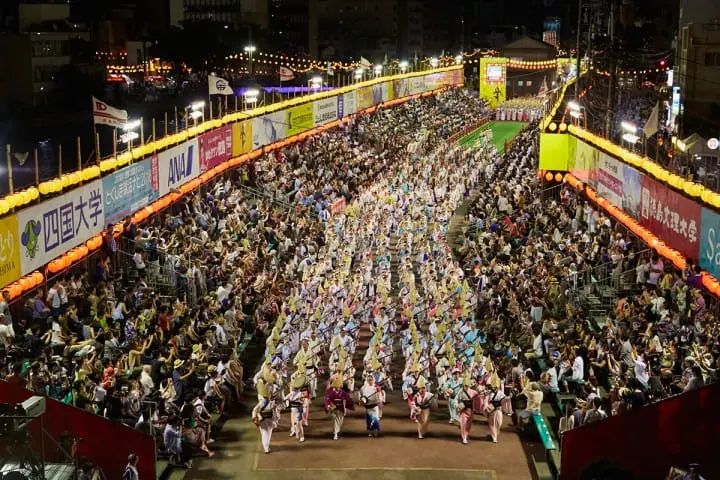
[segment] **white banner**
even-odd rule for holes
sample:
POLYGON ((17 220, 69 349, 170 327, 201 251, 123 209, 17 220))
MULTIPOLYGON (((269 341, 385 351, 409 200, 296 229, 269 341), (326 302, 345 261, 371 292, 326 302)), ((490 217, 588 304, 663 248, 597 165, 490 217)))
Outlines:
POLYGON ((597 181, 597 190, 600 195, 604 197, 617 207, 623 205, 623 189, 624 177, 623 164, 601 151, 599 158, 597 181))
POLYGON ((164 196, 188 181, 198 177, 200 173, 200 169, 198 139, 197 137, 157 154, 157 160, 159 176, 159 197, 164 196))
POLYGON ((337 99, 336 97, 329 98, 318 100, 313 103, 313 110, 315 126, 326 124, 337 119, 338 115, 338 110, 337 99))
POLYGON ((106 103, 101 101, 94 97, 92 97, 94 123, 112 126, 116 127, 120 127, 126 124, 128 119, 128 115, 126 110, 122 110, 111 106, 106 103))
POLYGON ((213 94, 224 95, 231 95, 234 93, 228 81, 220 77, 209 75, 208 77, 209 95, 215 95, 213 94))
POLYGON ((17 214, 19 235, 21 242, 21 274, 25 275, 42 266, 71 249, 81 244, 102 231, 105 225, 102 179, 64 193, 60 196, 45 201, 38 205, 22 210, 17 214))
POLYGON ((423 75, 416 77, 412 77, 408 79, 409 83, 409 95, 413 95, 425 92, 425 84, 423 75))
POLYGON ((286 135, 286 111, 283 110, 267 114, 263 116, 252 119, 253 149, 259 148, 266 145, 271 144, 284 139, 286 135))
POLYGON ((338 106, 338 117, 341 118, 356 113, 356 91, 354 90, 337 97, 340 103, 338 106))

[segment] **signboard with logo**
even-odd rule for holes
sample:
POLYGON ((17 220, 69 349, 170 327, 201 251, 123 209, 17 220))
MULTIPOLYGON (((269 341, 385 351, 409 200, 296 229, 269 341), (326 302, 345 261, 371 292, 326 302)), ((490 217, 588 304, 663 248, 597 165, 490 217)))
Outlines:
POLYGON ((232 125, 225 125, 200 135, 199 140, 200 171, 204 172, 228 160, 232 157, 232 125))
POLYGON ((338 103, 337 98, 332 97, 313 102, 313 108, 314 122, 315 126, 323 125, 337 119, 338 117, 338 103))
POLYGON ((243 120, 245 121, 237 122, 232 124, 232 156, 238 156, 251 151, 253 147, 252 142, 253 142, 252 133, 252 120, 243 120))
POLYGON ((700 237, 701 209, 699 204, 672 190, 661 183, 643 175, 641 190, 641 208, 639 221, 641 225, 649 229, 669 246, 681 252, 685 257, 694 259, 698 258, 700 237))
POLYGON ((409 94, 412 95, 420 94, 425 92, 425 81, 424 83, 425 78, 422 76, 418 76, 416 77, 412 77, 408 78, 409 86, 409 94))
POLYGON ((163 196, 187 182, 199 176, 200 172, 198 145, 198 138, 193 138, 162 152, 156 154, 159 174, 159 195, 163 196))
POLYGON ((314 127, 314 122, 313 103, 306 103, 286 109, 287 115, 287 136, 292 136, 310 129, 314 127))
POLYGON ((404 78, 402 79, 398 79, 393 81, 393 92, 394 98, 402 98, 410 95, 410 86, 409 79, 404 78))
POLYGON ((105 223, 116 223, 159 198, 159 184, 157 160, 153 157, 135 163, 102 178, 105 208, 105 223))
POLYGON ((702 226, 699 257, 699 265, 705 270, 715 277, 720 279, 720 215, 713 211, 703 207, 702 212, 701 224, 702 226))
POLYGON ((597 192, 602 196, 606 198, 615 205, 621 206, 623 197, 623 164, 617 160, 604 153, 600 153, 597 174, 597 192))
POLYGON ((87 184, 19 212, 17 216, 18 237, 20 241, 20 254, 21 276, 29 273, 84 242, 102 231, 106 225, 104 211, 103 184, 102 180, 97 180, 87 184))
POLYGON ((356 90, 356 106, 357 110, 363 110, 368 108, 373 105, 373 86, 367 86, 356 90))
POLYGON ((343 118, 356 112, 356 93, 357 92, 353 91, 337 96, 338 110, 338 118, 343 118))
POLYGON ((17 219, 16 215, 10 215, 0 219, 0 287, 3 287, 11 283, 21 276, 20 245, 17 219))
POLYGON ((260 117, 256 117, 252 119, 252 148, 255 149, 277 142, 286 138, 287 112, 282 110, 266 114, 260 117))

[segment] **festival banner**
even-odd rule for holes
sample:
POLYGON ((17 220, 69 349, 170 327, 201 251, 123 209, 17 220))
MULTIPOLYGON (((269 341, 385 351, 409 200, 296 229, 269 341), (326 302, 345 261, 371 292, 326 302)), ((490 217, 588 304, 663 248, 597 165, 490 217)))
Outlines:
POLYGON ((21 244, 20 252, 21 276, 41 267, 62 254, 86 241, 103 230, 106 224, 104 215, 103 184, 102 180, 97 180, 31 207, 20 211, 17 215, 18 236, 21 244))
POLYGON ((597 192, 616 206, 621 206, 623 202, 623 164, 602 151, 599 155, 599 159, 597 173, 597 192))
POLYGON ((105 208, 105 222, 109 224, 118 222, 159 198, 159 177, 157 161, 155 158, 149 158, 130 165, 102 178, 105 208))
POLYGON ((412 95, 420 94, 425 92, 425 76, 417 76, 415 77, 411 77, 407 79, 409 84, 409 94, 412 95))
POLYGON ((232 125, 224 125, 199 136, 200 171, 204 172, 228 160, 232 157, 232 125))
POLYGON ((480 97, 484 99, 489 103, 490 107, 494 108, 505 101, 506 97, 506 72, 507 58, 483 57, 480 60, 479 91, 480 97))
POLYGON ((640 224, 650 230, 670 247, 679 251, 687 258, 698 259, 699 249, 701 220, 702 214, 700 205, 647 176, 643 176, 641 182, 641 212, 639 220, 640 224))
POLYGON ((588 144, 578 139, 575 145, 575 160, 570 172, 577 178, 583 182, 589 184, 596 189, 597 166, 599 162, 599 151, 588 144))
POLYGON ((623 164, 623 196, 622 207, 625 212, 633 217, 633 218, 638 219, 640 215, 642 179, 643 175, 633 168, 623 164))
POLYGON ((396 97, 394 97, 393 85, 391 81, 387 81, 382 83, 382 91, 383 101, 389 101, 396 97))
POLYGON ((266 114, 260 117, 256 117, 252 119, 252 149, 256 149, 282 140, 286 138, 287 115, 286 111, 282 110, 266 114))
POLYGON ((169 193, 183 184, 199 176, 200 172, 198 145, 198 138, 193 138, 169 149, 156 154, 156 158, 159 172, 159 195, 163 196, 169 193))
POLYGON ((405 78, 400 79, 393 80, 393 94, 394 98, 402 98, 410 95, 410 84, 409 79, 405 78))
POLYGON ((720 215, 713 211, 703 207, 701 221, 701 237, 699 257, 699 266, 715 277, 720 279, 720 215))
POLYGON ((232 156, 238 156, 251 151, 253 147, 252 144, 253 140, 252 133, 252 119, 238 122, 232 124, 232 156))
POLYGON ((340 94, 337 98, 333 97, 319 100, 313 102, 313 109, 314 125, 317 126, 323 125, 337 119, 338 117, 338 100, 336 99, 343 97, 340 94))
POLYGON ((314 122, 313 103, 306 103, 286 109, 287 115, 287 120, 286 118, 287 127, 286 136, 289 137, 308 130, 314 127, 314 122))
POLYGON ((441 72, 430 74, 425 76, 425 91, 432 91, 442 87, 450 83, 449 80, 450 80, 446 74, 447 72, 441 72))
POLYGON ((18 230, 18 221, 16 215, 13 214, 0 219, 0 287, 3 287, 11 283, 21 276, 20 248, 20 238, 18 230))
POLYGON ((372 106, 374 98, 373 91, 373 86, 366 86, 356 90, 356 106, 357 110, 363 110, 372 106))
POLYGON ((353 89, 353 91, 337 96, 337 114, 338 118, 343 118, 350 115, 354 114, 356 111, 356 93, 353 89))

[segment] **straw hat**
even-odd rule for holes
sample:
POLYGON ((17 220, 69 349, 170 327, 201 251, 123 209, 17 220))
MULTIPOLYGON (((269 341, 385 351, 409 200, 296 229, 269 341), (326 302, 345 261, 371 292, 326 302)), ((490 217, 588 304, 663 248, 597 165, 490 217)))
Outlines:
POLYGON ((344 381, 342 375, 335 375, 331 383, 331 387, 337 389, 342 388, 344 381))
POLYGON ((258 381, 257 385, 256 383, 256 388, 258 395, 265 398, 269 397, 269 394, 267 386, 264 381, 258 381))
POLYGON ((183 366, 184 362, 184 361, 180 359, 176 359, 173 365, 175 369, 177 369, 183 366))
POLYGON ((425 376, 420 376, 417 381, 416 384, 417 388, 425 388, 426 386, 426 379, 423 377, 425 376))

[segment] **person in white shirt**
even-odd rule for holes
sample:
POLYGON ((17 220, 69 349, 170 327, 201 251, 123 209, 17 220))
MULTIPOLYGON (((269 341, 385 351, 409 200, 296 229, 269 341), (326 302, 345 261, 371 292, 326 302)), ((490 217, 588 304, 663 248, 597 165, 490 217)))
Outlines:
POLYGON ((154 382, 151 376, 151 365, 143 365, 143 366, 139 381, 143 394, 143 399, 149 395, 153 392, 154 386, 154 382))
POLYGON ((57 317, 60 313, 61 301, 60 296, 55 284, 49 288, 47 295, 47 301, 51 308, 51 312, 54 317, 57 317))
POLYGON ((635 359, 634 364, 634 369, 635 377, 646 390, 648 388, 649 376, 648 366, 643 357, 644 355, 640 352, 635 359))
MULTIPOLYGON (((12 324, 7 325, 0 321, 0 339, 0 345, 7 347, 11 346, 12 342, 13 342, 15 337, 15 333, 12 324)), ((0 314, 0 320, 4 317, 4 314, 0 314)))
POLYGON ((231 292, 232 284, 228 283, 226 286, 222 285, 218 286, 216 293, 217 302, 221 304, 228 299, 231 292))

